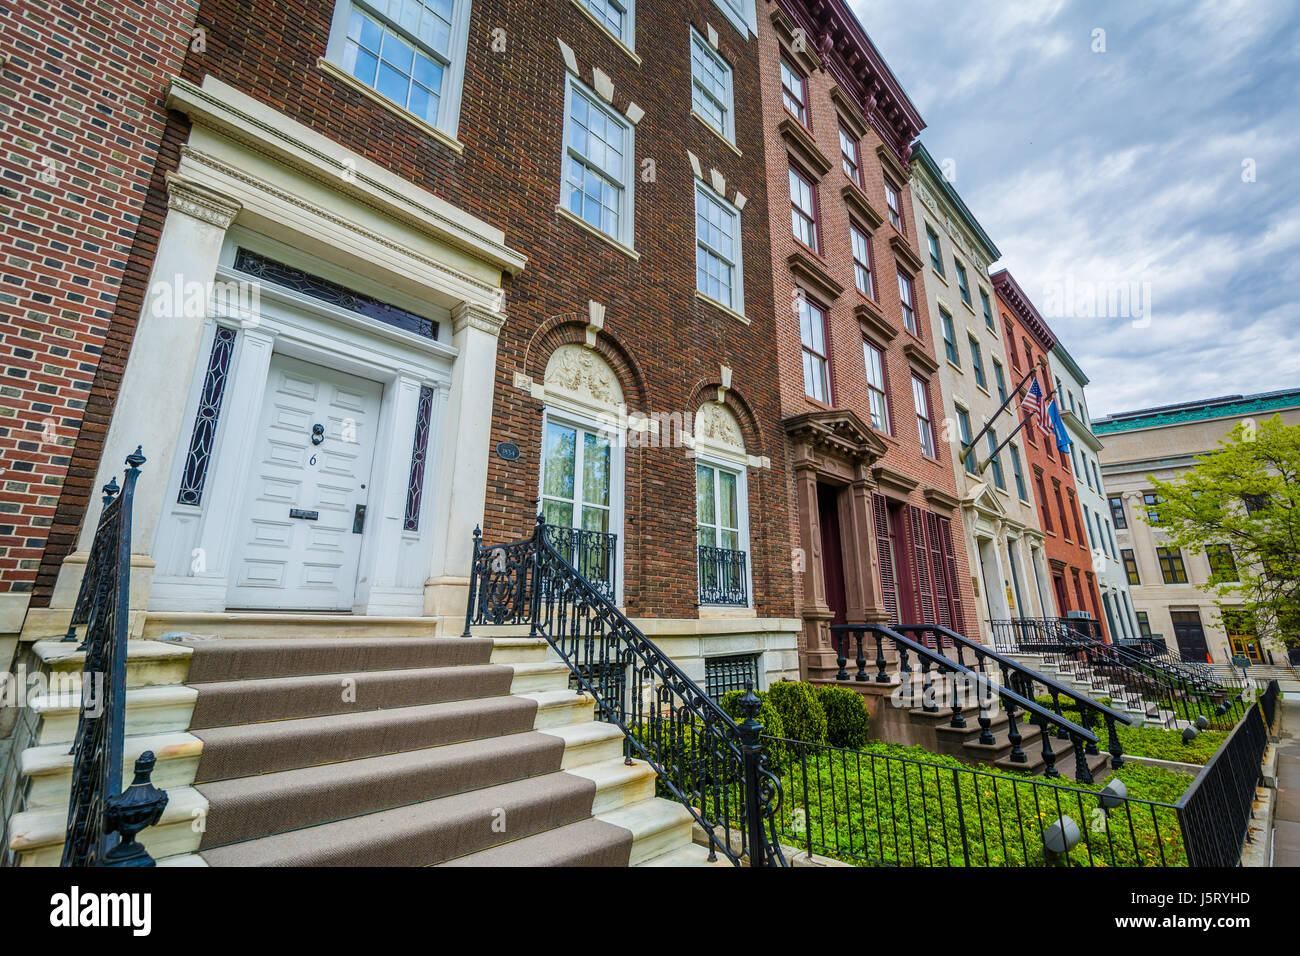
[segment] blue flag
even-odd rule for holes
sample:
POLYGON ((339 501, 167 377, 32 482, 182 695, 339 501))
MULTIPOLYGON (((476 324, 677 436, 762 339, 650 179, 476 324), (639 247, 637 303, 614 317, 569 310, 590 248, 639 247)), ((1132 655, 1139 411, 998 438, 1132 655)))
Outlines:
POLYGON ((1060 413, 1057 401, 1054 397, 1049 403, 1047 411, 1048 418, 1055 436, 1057 446, 1059 451, 1063 452, 1067 451, 1072 443, 1060 413))

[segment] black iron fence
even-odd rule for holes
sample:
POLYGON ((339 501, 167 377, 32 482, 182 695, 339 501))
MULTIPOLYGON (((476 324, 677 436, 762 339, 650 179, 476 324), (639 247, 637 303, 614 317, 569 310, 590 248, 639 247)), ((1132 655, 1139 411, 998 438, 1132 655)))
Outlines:
POLYGON ((1256 791, 1261 781, 1262 765, 1275 710, 1278 686, 1275 680, 1245 715, 1179 801, 1179 817, 1187 847, 1190 866, 1237 866, 1245 843, 1249 838, 1249 823, 1256 791))
POLYGON ((847 750, 786 739, 764 738, 779 772, 785 799, 779 822, 779 836, 788 846, 862 865, 909 866, 1177 866, 1187 864, 1176 806, 1027 777, 1015 776, 972 767, 933 763, 890 754, 847 750))
POLYGON ((616 599, 617 545, 617 535, 613 533, 552 525, 542 525, 548 542, 558 554, 568 561, 585 580, 603 596, 612 601, 616 599))
POLYGON ((120 491, 115 477, 104 488, 103 505, 65 642, 75 641, 78 628, 84 628, 84 637, 77 649, 86 653, 82 674, 83 696, 73 750, 74 761, 62 866, 152 866, 154 861, 135 839, 140 830, 157 823, 167 803, 167 794, 153 787, 149 779, 156 759, 151 751, 144 752, 135 763, 135 778, 125 793, 122 788, 125 724, 126 673, 128 645, 132 500, 144 456, 139 448, 126 459, 127 468, 120 491))
POLYGON ((747 557, 744 551, 700 545, 698 549, 698 600, 701 605, 749 606, 748 592, 747 557))

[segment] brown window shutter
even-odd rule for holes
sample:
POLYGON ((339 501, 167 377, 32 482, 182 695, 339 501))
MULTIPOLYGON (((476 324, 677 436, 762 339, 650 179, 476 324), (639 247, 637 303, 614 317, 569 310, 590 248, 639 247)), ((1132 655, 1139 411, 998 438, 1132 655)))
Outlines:
POLYGON ((895 578, 892 542, 890 537, 888 508, 884 496, 879 494, 872 494, 875 524, 876 540, 882 598, 889 617, 888 624, 892 626, 899 624, 897 583, 895 578))
MULTIPOLYGON (((937 620, 938 625, 951 629, 953 625, 950 602, 950 584, 946 570, 938 523, 939 516, 931 511, 925 511, 924 515, 929 551, 930 566, 933 570, 934 590, 937 620)), ((951 647, 953 643, 951 638, 944 637, 944 647, 951 647)))
POLYGON ((969 637, 970 635, 966 628, 958 574, 956 558, 950 520, 939 516, 938 521, 949 585, 948 589, 953 621, 952 629, 963 636, 969 637))
POLYGON ((908 506, 910 519, 909 526, 911 551, 914 561, 914 570, 921 607, 922 620, 916 623, 935 624, 933 593, 932 589, 927 547, 925 541, 924 519, 922 510, 914 506, 908 506))

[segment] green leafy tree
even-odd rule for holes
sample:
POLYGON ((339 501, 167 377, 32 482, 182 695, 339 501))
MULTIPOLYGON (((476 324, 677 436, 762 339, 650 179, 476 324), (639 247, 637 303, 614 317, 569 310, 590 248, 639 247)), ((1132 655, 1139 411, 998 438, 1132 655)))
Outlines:
POLYGON ((1300 426, 1287 426, 1278 415, 1258 423, 1248 420, 1238 424, 1216 450, 1197 458, 1197 464, 1169 483, 1150 478, 1158 498, 1150 524, 1167 532, 1169 546, 1209 553, 1214 571, 1204 589, 1216 594, 1220 614, 1241 614, 1253 624, 1257 639, 1272 639, 1282 644, 1300 644, 1300 426), (1230 561, 1222 548, 1225 544, 1231 549, 1230 561))

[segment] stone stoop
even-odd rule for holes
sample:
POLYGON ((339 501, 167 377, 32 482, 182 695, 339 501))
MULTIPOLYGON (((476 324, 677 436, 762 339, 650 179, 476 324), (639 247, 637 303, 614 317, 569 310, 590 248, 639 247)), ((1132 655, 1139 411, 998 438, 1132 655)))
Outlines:
MULTIPOLYGON (((707 850, 692 843, 693 818, 685 806, 655 796, 655 772, 642 761, 624 761, 622 731, 594 720, 595 699, 570 689, 568 668, 554 661, 546 641, 515 635, 468 639, 419 636, 383 621, 341 626, 320 619, 310 634, 299 620, 281 637, 263 616, 222 615, 211 621, 184 620, 189 639, 130 642, 124 774, 145 749, 156 753, 154 784, 168 791, 169 803, 160 823, 140 835, 144 845, 162 866, 285 865, 709 865, 707 850), (235 636, 197 634, 197 623, 235 636)), ((32 733, 19 758, 22 794, 7 831, 9 853, 17 865, 57 865, 62 852, 77 714, 72 700, 32 700, 32 733)), ((39 641, 35 652, 49 670, 78 671, 84 661, 66 644, 39 641)), ((177 621, 145 624, 145 634, 175 633, 177 621)))

